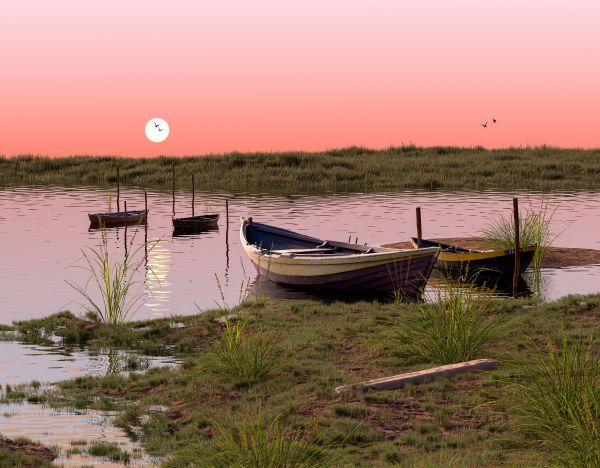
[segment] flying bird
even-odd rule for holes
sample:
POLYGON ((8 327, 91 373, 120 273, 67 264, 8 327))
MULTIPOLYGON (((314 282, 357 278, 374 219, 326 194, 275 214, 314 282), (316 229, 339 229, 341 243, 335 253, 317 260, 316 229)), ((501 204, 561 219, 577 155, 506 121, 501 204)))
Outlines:
POLYGON ((159 128, 158 127, 158 131, 163 131, 163 129, 159 128))
POLYGON ((493 119, 493 123, 496 123, 496 119, 494 117, 493 119))
POLYGON ((154 123, 155 127, 157 127, 157 129, 160 125, 159 123, 158 125, 155 121, 154 123))
POLYGON ((487 128, 488 123, 486 121, 484 125, 482 122, 481 126, 485 128, 487 128))

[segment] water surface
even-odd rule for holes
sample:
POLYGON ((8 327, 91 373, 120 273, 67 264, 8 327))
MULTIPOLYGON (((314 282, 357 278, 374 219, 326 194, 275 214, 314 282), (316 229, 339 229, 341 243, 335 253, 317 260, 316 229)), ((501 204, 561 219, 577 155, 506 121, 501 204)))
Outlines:
MULTIPOLYGON (((548 194, 491 192, 418 192, 281 196, 237 193, 196 193, 196 213, 215 212, 221 215, 219 230, 191 236, 174 237, 172 228, 173 206, 171 192, 148 192, 150 213, 147 230, 129 227, 127 234, 129 241, 135 232, 135 245, 140 245, 145 239, 161 241, 152 249, 142 253, 143 266, 138 277, 142 291, 149 293, 143 305, 133 318, 137 319, 195 313, 200 310, 222 306, 221 292, 229 306, 234 306, 246 293, 245 283, 255 283, 256 272, 239 245, 239 216, 253 216, 256 221, 268 223, 328 239, 349 240, 375 245, 404 240, 415 233, 415 207, 422 206, 423 232, 426 237, 475 236, 481 228, 512 209, 512 196, 519 196, 522 209, 539 207, 542 201, 549 203, 554 212, 555 245, 600 249, 600 194, 596 192, 560 192, 548 194), (225 199, 229 200, 229 225, 227 230, 225 215, 225 199)), ((63 309, 79 312, 83 310, 82 299, 65 281, 84 286, 90 275, 82 267, 82 249, 100 246, 101 233, 90 229, 86 213, 107 211, 111 192, 96 187, 9 187, 0 190, 0 243, 2 267, 0 271, 0 323, 44 316, 63 309)), ((555 298, 570 293, 590 293, 600 291, 600 266, 545 270, 542 294, 548 298, 555 298)), ((144 209, 144 192, 136 188, 123 188, 120 203, 126 200, 130 209, 144 209)), ((108 242, 116 257, 124 255, 124 227, 107 231, 108 242)), ((191 216, 191 193, 177 192, 175 216, 191 216)), ((113 193, 111 202, 114 210, 116 200, 113 193)), ((285 289, 278 289, 278 293, 285 296, 285 289)))
POLYGON ((105 468, 138 467, 142 466, 147 467, 159 465, 154 459, 146 455, 139 444, 132 442, 122 430, 113 426, 112 421, 115 413, 88 410, 56 409, 43 405, 24 402, 17 404, 0 404, 0 434, 11 439, 24 437, 47 446, 52 446, 58 448, 59 456, 53 463, 58 466, 71 467, 93 466, 105 468), (86 454, 72 454, 68 451, 74 448, 87 448, 94 442, 113 443, 131 455, 131 463, 126 465, 86 454), (72 441, 79 441, 79 445, 72 445, 72 441))

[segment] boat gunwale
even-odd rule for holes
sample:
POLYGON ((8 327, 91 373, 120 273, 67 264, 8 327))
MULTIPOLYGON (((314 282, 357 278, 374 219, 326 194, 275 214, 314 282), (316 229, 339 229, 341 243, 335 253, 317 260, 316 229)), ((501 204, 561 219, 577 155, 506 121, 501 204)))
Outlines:
MULTIPOLYGON (((336 265, 379 262, 392 263, 396 261, 429 256, 435 256, 436 259, 440 252, 440 247, 430 247, 419 249, 400 249, 382 248, 387 251, 381 252, 369 252, 352 253, 337 255, 328 254, 322 255, 295 255, 291 253, 289 256, 285 254, 285 249, 277 251, 265 249, 260 249, 253 244, 249 243, 245 235, 245 229, 248 224, 248 219, 242 218, 240 229, 240 238, 242 246, 251 258, 256 257, 259 259, 263 259, 268 262, 274 262, 283 264, 308 265, 312 265, 335 264, 336 265)), ((325 242, 323 240, 300 234, 300 236, 316 241, 325 242)), ((285 230, 281 229, 282 231, 293 232, 285 230)), ((333 242, 339 243, 336 241, 326 241, 333 242)))
MULTIPOLYGON (((479 260, 490 260, 515 254, 515 249, 500 249, 478 250, 473 250, 461 252, 446 252, 442 249, 438 257, 438 261, 445 262, 467 262, 479 260)), ((537 244, 528 244, 528 245, 520 247, 520 254, 534 252, 537 248, 537 244)), ((415 238, 411 238, 411 242, 415 249, 417 248, 417 243, 415 238)), ((428 241, 428 242, 445 245, 434 241, 428 241)))
POLYGON ((177 222, 202 223, 213 222, 218 221, 220 214, 208 214, 206 215, 199 215, 190 217, 176 218, 172 218, 173 223, 177 222))
POLYGON ((88 217, 95 217, 116 218, 123 218, 128 217, 143 216, 148 214, 149 210, 130 210, 126 211, 113 212, 93 213, 88 213, 88 217))

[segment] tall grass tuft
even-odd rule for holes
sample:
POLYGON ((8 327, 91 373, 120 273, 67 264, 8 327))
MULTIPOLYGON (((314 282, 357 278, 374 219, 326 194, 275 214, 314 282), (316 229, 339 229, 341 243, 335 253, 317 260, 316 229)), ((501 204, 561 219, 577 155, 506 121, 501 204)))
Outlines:
POLYGON ((236 424, 233 430, 228 430, 216 422, 212 423, 217 433, 211 442, 193 447, 180 452, 176 460, 166 466, 213 467, 222 467, 226 466, 266 468, 279 467, 283 468, 318 467, 334 466, 334 461, 327 455, 327 448, 313 444, 306 430, 285 430, 280 423, 279 418, 275 418, 270 424, 264 424, 260 415, 254 420, 245 418, 236 424))
POLYGON ((420 305, 416 311, 406 316, 399 327, 395 331, 399 342, 398 353, 409 362, 431 362, 439 364, 447 364, 465 361, 481 357, 486 347, 500 335, 500 322, 493 313, 492 292, 488 289, 482 289, 469 285, 458 285, 447 283, 437 291, 435 299, 432 303, 420 305))
MULTIPOLYGON (((543 200, 537 210, 531 205, 525 210, 524 215, 520 213, 519 228, 519 236, 521 246, 532 244, 536 244, 537 248, 532 261, 532 266, 535 271, 540 270, 545 249, 551 245, 554 239, 552 231, 552 220, 558 206, 551 207, 549 200, 543 200)), ((488 238, 494 248, 503 249, 514 249, 514 236, 515 232, 513 215, 503 214, 497 220, 481 230, 480 232, 484 237, 488 238)))
POLYGON ((280 357, 279 348, 275 336, 261 332, 249 334, 247 328, 251 318, 246 313, 235 316, 225 316, 223 334, 211 350, 207 352, 204 362, 204 369, 213 375, 236 384, 243 383, 252 383, 263 379, 270 374, 278 362, 280 357))
POLYGON ((536 349, 535 358, 521 363, 521 377, 518 382, 509 385, 509 394, 518 418, 524 430, 557 452, 562 465, 569 466, 596 467, 600 465, 600 361, 597 344, 591 340, 586 343, 582 338, 570 345, 563 330, 560 346, 546 350, 536 349))
MULTIPOLYGON (((135 280, 136 273, 144 266, 143 254, 144 244, 132 250, 135 237, 135 233, 129 242, 129 254, 124 255, 122 260, 118 259, 110 250, 105 229, 101 229, 101 243, 99 248, 88 247, 82 250, 84 265, 79 267, 87 271, 89 276, 85 286, 78 285, 68 281, 66 282, 86 300, 85 307, 99 317, 102 322, 109 324, 120 324, 126 321, 139 310, 147 296, 141 289, 140 282, 135 280), (95 285, 95 289, 100 298, 96 300, 88 290, 90 284, 95 285)), ((151 249, 156 245, 158 241, 149 244, 151 249)))

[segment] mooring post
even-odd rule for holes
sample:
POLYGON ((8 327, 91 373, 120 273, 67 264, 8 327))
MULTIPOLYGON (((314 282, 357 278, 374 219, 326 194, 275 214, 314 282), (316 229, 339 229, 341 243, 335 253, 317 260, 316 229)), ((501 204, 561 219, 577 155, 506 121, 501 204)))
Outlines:
POLYGON ((144 243, 145 263, 147 267, 148 259, 148 251, 147 247, 148 241, 147 242, 148 226, 148 222, 147 218, 148 212, 147 193, 148 192, 144 191, 145 206, 144 204, 145 211, 144 234, 144 243))
POLYGON ((228 272, 229 268, 229 242, 228 238, 229 228, 229 210, 228 199, 225 200, 226 221, 225 242, 226 252, 225 250, 226 258, 226 273, 228 272))
POLYGON ((513 297, 517 297, 520 272, 520 238, 519 234, 520 229, 519 222, 519 217, 518 198, 513 198, 514 222, 514 255, 515 259, 514 264, 513 287, 513 297))
POLYGON ((172 166, 172 191, 173 209, 173 215, 175 215, 175 164, 173 161, 172 166))
POLYGON ((417 247, 420 248, 422 247, 422 232, 421 215, 421 211, 420 207, 416 207, 416 213, 417 233, 417 247))
POLYGON ((191 175, 192 181, 192 216, 196 215, 194 213, 195 195, 195 185, 194 174, 191 175))
POLYGON ((126 256, 127 254, 127 220, 128 222, 127 215, 127 205, 126 201, 124 201, 125 219, 124 241, 125 253, 126 256))
POLYGON ((226 229, 225 236, 227 247, 228 250, 228 242, 229 222, 229 210, 228 199, 225 200, 226 220, 226 229))
POLYGON ((117 212, 121 211, 120 210, 120 174, 118 165, 116 169, 117 173, 117 212))

